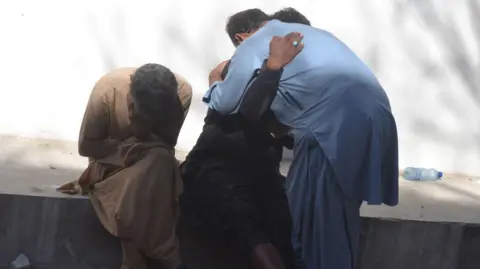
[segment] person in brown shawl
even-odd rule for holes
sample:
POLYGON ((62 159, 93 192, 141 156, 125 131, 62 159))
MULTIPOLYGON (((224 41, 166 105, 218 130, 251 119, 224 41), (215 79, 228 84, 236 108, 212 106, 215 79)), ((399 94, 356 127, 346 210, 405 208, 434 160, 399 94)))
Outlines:
POLYGON ((95 210, 103 226, 113 235, 121 239, 123 254, 122 269, 144 269, 151 260, 157 268, 174 269, 180 267, 179 247, 176 235, 176 225, 179 214, 178 197, 183 190, 178 164, 173 152, 191 97, 189 85, 185 82, 178 83, 182 78, 173 74, 169 69, 157 64, 147 64, 137 69, 125 68, 116 70, 103 77, 95 87, 86 110, 80 134, 79 147, 80 154, 90 158, 90 165, 78 180, 83 192, 88 194, 95 210), (186 90, 187 94, 181 91, 186 90))
MULTIPOLYGON (((130 88, 130 76, 135 72, 136 68, 130 67, 125 67, 114 70, 104 76, 97 82, 92 91, 86 108, 81 126, 78 145, 79 154, 92 160, 98 159, 107 155, 119 145, 124 140, 132 136, 132 132, 128 115, 127 102, 127 98, 130 88)), ((189 110, 192 96, 192 89, 189 83, 180 75, 174 74, 178 84, 178 94, 182 104, 185 118, 189 110)))

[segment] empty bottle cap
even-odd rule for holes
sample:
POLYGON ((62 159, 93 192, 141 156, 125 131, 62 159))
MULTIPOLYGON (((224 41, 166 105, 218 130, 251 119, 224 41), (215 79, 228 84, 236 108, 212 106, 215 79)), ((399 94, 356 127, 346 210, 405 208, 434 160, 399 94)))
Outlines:
POLYGON ((442 178, 443 177, 443 173, 442 172, 438 172, 438 178, 442 178))

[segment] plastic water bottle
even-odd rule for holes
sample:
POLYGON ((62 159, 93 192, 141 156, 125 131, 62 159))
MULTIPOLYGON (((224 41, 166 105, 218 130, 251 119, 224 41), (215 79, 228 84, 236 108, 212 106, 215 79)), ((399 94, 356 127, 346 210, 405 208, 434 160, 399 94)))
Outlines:
POLYGON ((434 169, 416 168, 412 167, 409 167, 404 169, 404 173, 403 177, 408 180, 413 181, 434 181, 439 180, 443 177, 443 173, 438 171, 434 169))

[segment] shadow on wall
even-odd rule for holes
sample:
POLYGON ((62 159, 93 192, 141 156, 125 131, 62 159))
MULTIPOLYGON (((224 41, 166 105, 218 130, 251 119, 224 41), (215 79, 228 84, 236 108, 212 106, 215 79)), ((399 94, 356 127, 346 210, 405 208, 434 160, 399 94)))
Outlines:
MULTIPOLYGON (((180 16, 182 8, 174 4, 169 6, 167 12, 152 21, 156 24, 157 44, 161 44, 168 50, 167 44, 174 44, 177 50, 183 54, 182 59, 189 59, 183 64, 188 65, 190 69, 198 72, 197 77, 204 77, 201 83, 195 82, 195 90, 191 107, 190 115, 195 115, 196 121, 205 115, 205 106, 201 101, 204 90, 196 87, 206 84, 208 72, 219 63, 224 60, 223 55, 225 48, 219 47, 226 43, 217 41, 219 34, 227 35, 217 23, 224 22, 233 12, 231 7, 225 4, 216 6, 207 19, 199 22, 202 26, 196 35, 197 39, 191 36, 183 27, 188 27, 188 23, 180 16)), ((418 1, 405 1, 397 0, 395 5, 396 9, 394 21, 397 20, 399 30, 403 27, 401 17, 407 14, 414 14, 426 27, 437 41, 447 63, 454 69, 454 73, 465 85, 466 92, 480 108, 480 93, 477 75, 478 67, 469 55, 467 46, 463 40, 460 32, 451 15, 441 16, 438 8, 434 5, 432 0, 418 1)), ((109 40, 103 36, 100 27, 101 22, 93 13, 89 14, 89 26, 92 37, 97 42, 105 71, 113 69, 119 66, 117 53, 128 52, 125 46, 127 17, 123 10, 115 9, 112 19, 114 23, 110 24, 112 36, 109 40)), ((455 160, 462 160, 462 150, 467 151, 472 149, 472 142, 480 150, 480 132, 466 133, 453 137, 446 134, 440 122, 433 121, 420 115, 409 115, 411 129, 427 140, 434 140, 445 143, 456 149, 458 156, 451 156, 455 160)), ((421 50, 416 48, 423 47, 423 51, 428 49, 424 40, 402 40, 402 48, 410 58, 412 62, 422 70, 422 76, 432 81, 444 76, 445 70, 433 60, 420 56, 421 50)), ((452 102, 455 93, 452 88, 449 92, 446 85, 438 92, 438 96, 443 103, 444 107, 452 112, 459 119, 466 118, 462 105, 452 102)), ((480 49, 480 26, 475 23, 475 19, 480 16, 479 0, 465 0, 469 4, 470 22, 473 27, 477 45, 480 49)), ((374 44, 366 50, 366 60, 375 71, 382 73, 380 44, 374 44)), ((269 6, 279 6, 280 0, 273 3, 269 2, 269 6)), ((464 123, 463 128, 472 130, 471 125, 464 123)), ((399 39, 408 39, 406 35, 398 34, 399 39)), ((167 53, 164 57, 177 57, 175 53, 171 55, 167 53)), ((161 61, 166 59, 157 59, 161 61)))
MULTIPOLYGON (((159 32, 165 33, 165 36, 159 37, 157 38, 167 38, 170 42, 176 45, 186 56, 189 60, 187 64, 195 66, 195 70, 199 70, 206 81, 210 70, 216 65, 222 61, 221 57, 217 52, 216 46, 218 46, 218 42, 211 42, 211 43, 203 41, 195 45, 191 43, 185 33, 182 29, 176 16, 172 16, 168 21, 168 24, 163 23, 159 20, 157 24, 159 28, 159 32)), ((205 113, 205 106, 202 101, 203 93, 202 91, 196 91, 193 95, 189 114, 201 115, 205 113)), ((204 40, 215 40, 214 33, 211 31, 205 31, 204 40)), ((172 12, 172 14, 176 14, 176 12, 172 12)), ((208 86, 206 82, 204 86, 208 86)))
MULTIPOLYGON (((94 14, 88 13, 87 22, 88 20, 88 27, 89 31, 92 35, 92 37, 96 42, 99 48, 100 54, 102 58, 102 61, 104 65, 103 69, 107 72, 114 69, 119 67, 116 61, 114 56, 113 56, 111 48, 105 43, 107 42, 103 36, 100 31, 100 24, 97 18, 94 14)), ((124 42, 118 42, 121 35, 122 37, 122 32, 120 27, 116 27, 114 33, 116 34, 115 43, 119 45, 124 42)), ((115 13, 115 18, 119 24, 116 25, 121 26, 126 22, 124 18, 122 19, 118 13, 115 13)))
MULTIPOLYGON (((443 18, 439 15, 438 8, 433 4, 431 0, 424 0, 426 1, 408 2, 417 13, 422 22, 431 30, 433 34, 442 46, 443 51, 447 60, 456 71, 456 73, 463 81, 467 85, 467 89, 470 96, 477 104, 480 104, 480 93, 477 74, 480 70, 478 66, 469 55, 469 50, 456 24, 450 15, 443 18)), ((480 50, 480 27, 477 21, 480 15, 480 6, 477 0, 467 0, 469 13, 469 19, 470 23, 473 28, 473 33, 478 47, 480 50)), ((424 66, 426 70, 429 66, 424 66)))
MULTIPOLYGON (((190 20, 186 23, 184 17, 177 15, 182 13, 182 7, 172 4, 168 6, 168 11, 164 11, 152 21, 156 26, 155 33, 159 49, 169 49, 168 46, 175 45, 175 51, 180 51, 182 55, 179 59, 184 60, 189 69, 196 70, 200 76, 205 78, 205 86, 208 78, 209 71, 221 62, 226 60, 223 55, 225 48, 221 47, 224 43, 219 41, 218 35, 226 35, 221 38, 227 38, 224 28, 227 18, 234 13, 245 8, 240 8, 232 12, 232 4, 217 4, 212 12, 206 14, 210 18, 197 22, 202 25, 199 33, 195 33, 197 40, 188 34, 184 27, 188 27, 190 23, 195 23, 190 20), (222 25, 218 24, 221 21, 222 25)), ((109 31, 102 31, 101 24, 97 15, 91 12, 88 13, 89 30, 99 49, 102 59, 105 72, 119 67, 118 56, 114 54, 122 52, 128 53, 128 49, 125 46, 128 37, 126 31, 129 18, 122 9, 117 8, 113 12, 112 21, 109 31), (104 33, 111 33, 109 37, 104 36, 104 33)), ((205 110, 200 108, 202 91, 194 94, 194 100, 191 108, 193 113, 200 113, 204 114, 205 110)), ((279 6, 279 0, 268 2, 268 6, 279 6)), ((172 54, 166 53, 165 57, 175 57, 179 54, 172 54)), ((175 62, 175 60, 165 59, 168 62, 175 62)), ((228 46, 233 50, 233 46, 229 42, 228 46)), ((155 60, 163 62, 162 58, 155 60)))
MULTIPOLYGON (((227 17, 230 16, 228 7, 224 4, 220 4, 215 9, 214 13, 210 14, 212 18, 198 23, 202 24, 201 32, 195 34, 199 39, 196 40, 188 37, 182 26, 182 19, 175 15, 180 13, 180 7, 175 7, 168 15, 170 16, 168 20, 157 20, 158 32, 165 34, 157 38, 166 39, 171 43, 175 45, 185 56, 189 61, 184 64, 193 65, 193 69, 198 71, 204 79, 206 89, 197 89, 194 93, 190 113, 191 114, 204 116, 206 111, 206 105, 202 102, 203 94, 207 89, 207 85, 209 72, 220 63, 226 59, 222 57, 220 52, 225 48, 219 48, 220 44, 218 36, 220 34, 217 30, 219 25, 214 24, 220 21, 226 21, 227 17), (224 18, 223 20, 216 18, 224 18)), ((160 40, 159 43, 166 42, 160 40)), ((227 34, 222 31, 221 34, 227 34)), ((221 28, 223 29, 223 24, 221 28)))
MULTIPOLYGON (((200 70, 206 81, 210 70, 223 60, 220 56, 217 49, 219 43, 215 42, 217 33, 213 31, 208 31, 210 27, 209 23, 213 23, 217 20, 207 20, 201 42, 194 44, 189 40, 181 26, 181 19, 174 14, 181 14, 176 6, 174 5, 169 8, 169 12, 165 12, 165 15, 170 17, 166 19, 162 16, 158 16, 158 19, 154 20, 156 25, 157 44, 175 44, 177 50, 180 50, 184 56, 189 61, 184 63, 195 70, 200 70)), ((105 38, 101 28, 101 23, 96 15, 90 11, 88 14, 88 27, 93 39, 98 47, 103 65, 102 71, 106 72, 121 67, 115 54, 121 52, 129 52, 125 46, 127 38, 125 30, 128 22, 128 18, 122 9, 117 8, 113 13, 112 20, 115 22, 107 24, 112 26, 110 30, 111 36, 105 38)), ((204 114, 205 110, 201 101, 201 94, 194 94, 190 113, 199 114, 204 114)), ((218 8, 214 16, 225 17, 226 10, 218 8)), ((166 57, 170 57, 167 52, 166 57)))
MULTIPOLYGON (((438 5, 429 0, 417 1, 397 1, 395 15, 402 16, 406 14, 406 10, 413 11, 419 21, 429 30, 441 52, 444 59, 455 75, 463 84, 467 95, 476 107, 480 107, 479 66, 469 52, 470 51, 451 12, 441 13, 438 5)), ((461 151, 474 147, 480 149, 480 133, 463 133, 461 137, 452 137, 442 133, 439 125, 427 119, 418 117, 412 122, 413 130, 426 137, 442 142, 449 141, 457 151, 458 156, 451 156, 457 160, 462 160, 461 151)), ((441 78, 445 75, 443 71, 444 67, 440 66, 433 61, 421 55, 422 51, 428 51, 427 45, 416 40, 407 40, 404 45, 411 47, 406 49, 411 60, 423 71, 424 76, 433 80, 441 78)), ((464 104, 458 104, 453 101, 458 93, 454 89, 438 90, 438 96, 444 106, 459 120, 471 116, 462 112, 464 104)), ((473 31, 472 35, 475 39, 476 49, 480 49, 480 27, 477 21, 480 15, 480 4, 478 0, 466 0, 469 13, 468 19, 473 31)), ((472 130, 471 126, 464 125, 464 130, 472 130)), ((476 127, 480 126, 480 122, 477 120, 476 127)))

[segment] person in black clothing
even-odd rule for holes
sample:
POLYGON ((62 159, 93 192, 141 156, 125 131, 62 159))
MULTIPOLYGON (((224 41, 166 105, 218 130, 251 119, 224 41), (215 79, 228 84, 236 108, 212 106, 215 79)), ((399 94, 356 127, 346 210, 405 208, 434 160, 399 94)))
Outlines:
MULTIPOLYGON (((231 269, 238 268, 272 269, 297 268, 291 243, 291 219, 284 187, 285 177, 280 174, 279 167, 284 146, 291 149, 294 141, 288 136, 272 136, 274 116, 268 109, 259 110, 243 105, 237 114, 222 117, 214 110, 208 111, 202 133, 181 167, 182 176, 184 181, 184 192, 180 199, 182 213, 179 226, 182 257, 187 267, 202 269, 227 268, 231 269), (215 248, 214 255, 205 249, 215 248), (247 118, 242 115, 242 111, 249 114, 247 118), (258 115, 257 111, 262 111, 262 115, 258 115), (251 115, 254 110, 257 114, 251 115)), ((235 36, 235 31, 241 33, 250 27, 255 27, 257 21, 262 21, 269 16, 257 9, 244 13, 242 18, 231 18, 227 26, 227 31, 233 42, 237 40, 241 42, 241 37, 235 36)), ((254 74, 249 91, 276 91, 282 70, 270 70, 264 66, 254 74)), ((227 75, 229 61, 222 66, 222 79, 227 75)), ((291 19, 293 12, 277 13, 277 19, 287 14, 291 19)))
MULTIPOLYGON (((181 222, 194 234, 201 234, 208 237, 208 241, 217 241, 218 245, 229 246, 238 253, 238 259, 246 261, 247 268, 294 268, 293 248, 291 244, 291 218, 283 185, 286 178, 279 173, 279 164, 282 157, 283 143, 289 139, 273 137, 266 128, 270 115, 266 115, 255 121, 245 121, 240 114, 229 116, 221 116, 213 110, 209 110, 202 133, 181 167, 182 177, 184 181, 184 192, 180 199, 182 210, 181 222)), ((261 71, 255 87, 277 88, 280 72, 261 71)), ((203 261, 188 259, 196 249, 183 250, 183 257, 187 267, 192 263, 204 263, 206 268, 215 266, 211 264, 219 261, 203 261)), ((205 268, 198 264, 193 268, 205 268)), ((224 265, 231 269, 235 265, 224 265)))

